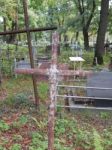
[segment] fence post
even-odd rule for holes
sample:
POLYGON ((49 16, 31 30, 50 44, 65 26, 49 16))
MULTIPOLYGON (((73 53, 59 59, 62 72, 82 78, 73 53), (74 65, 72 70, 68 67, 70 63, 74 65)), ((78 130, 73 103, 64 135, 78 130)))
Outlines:
POLYGON ((51 99, 49 111, 48 122, 48 150, 54 150, 54 130, 55 118, 56 102, 56 97, 57 85, 56 87, 57 83, 57 72, 58 74, 57 65, 57 53, 58 47, 59 37, 58 33, 54 32, 56 33, 53 33, 52 38, 52 54, 51 67, 49 72, 50 78, 49 76, 50 84, 50 101, 51 99))
MULTIPOLYGON (((17 67, 17 61, 15 57, 14 62, 14 71, 17 67)), ((15 78, 17 78, 17 74, 15 73, 14 72, 15 78)))

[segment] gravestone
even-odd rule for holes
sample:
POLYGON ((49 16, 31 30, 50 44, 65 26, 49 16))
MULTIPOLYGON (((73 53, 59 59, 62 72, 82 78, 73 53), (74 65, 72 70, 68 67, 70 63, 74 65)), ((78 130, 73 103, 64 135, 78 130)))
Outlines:
POLYGON ((87 96, 90 97, 99 97, 103 99, 100 99, 94 99, 94 105, 97 107, 112 107, 112 100, 108 100, 111 99, 112 99, 112 76, 112 72, 106 71, 102 72, 97 72, 92 75, 92 76, 87 79, 87 87, 94 87, 105 88, 109 88, 107 89, 87 89, 87 96), (111 89, 109 89, 110 87, 111 89), (106 98, 104 99, 102 98, 106 98))
POLYGON ((17 62, 16 61, 16 65, 15 68, 22 69, 23 68, 24 69, 31 68, 30 63, 30 61, 26 60, 21 60, 17 62))
POLYGON ((83 55, 82 49, 79 43, 77 41, 76 43, 72 43, 70 46, 72 50, 72 52, 73 55, 76 54, 74 55, 78 56, 82 57, 82 53, 83 55))

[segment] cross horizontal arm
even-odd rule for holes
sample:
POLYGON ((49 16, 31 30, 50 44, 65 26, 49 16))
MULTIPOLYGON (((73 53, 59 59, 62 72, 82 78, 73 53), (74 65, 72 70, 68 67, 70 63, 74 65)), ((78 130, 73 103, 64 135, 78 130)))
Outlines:
POLYGON ((15 69, 15 73, 18 74, 22 74, 31 75, 35 74, 36 75, 49 75, 48 71, 49 73, 49 69, 15 69))
POLYGON ((56 27, 44 27, 46 28, 41 28, 27 29, 16 30, 10 31, 0 32, 0 35, 4 35, 17 34, 29 32, 39 32, 52 30, 56 30, 58 28, 56 27))
MULTIPOLYGON (((58 75, 63 76, 72 76, 77 75, 83 77, 89 76, 93 73, 90 71, 85 71, 75 70, 77 71, 71 70, 58 70, 58 75)), ((45 75, 49 75, 50 71, 49 69, 39 69, 35 68, 37 69, 15 69, 15 73, 20 74, 32 74, 30 75, 35 74, 38 75, 36 74, 45 75)))
POLYGON ((91 71, 77 70, 76 71, 72 70, 59 70, 59 75, 62 76, 73 76, 77 75, 75 76, 86 77, 92 75, 94 73, 91 71))

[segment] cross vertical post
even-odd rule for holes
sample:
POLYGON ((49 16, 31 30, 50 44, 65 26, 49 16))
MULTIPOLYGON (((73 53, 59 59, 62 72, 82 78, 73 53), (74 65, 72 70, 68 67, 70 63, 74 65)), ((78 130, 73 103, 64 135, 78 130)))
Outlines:
MULTIPOLYGON (((28 11, 28 7, 27 0, 23 0, 24 15, 25 24, 27 37, 28 45, 30 60, 31 68, 34 68, 34 62, 32 48, 31 38, 31 34, 29 30, 29 22, 28 11)), ((33 74, 32 73, 33 86, 34 90, 35 100, 36 107, 39 107, 39 102, 37 88, 36 80, 36 76, 33 74)))
POLYGON ((57 67, 57 53, 59 40, 59 36, 58 33, 55 32, 52 36, 52 54, 51 67, 49 71, 50 88, 50 101, 51 99, 49 111, 48 122, 48 150, 54 150, 54 130, 55 118, 56 102, 56 97, 57 85, 56 87, 57 83, 57 76, 58 72, 57 67))

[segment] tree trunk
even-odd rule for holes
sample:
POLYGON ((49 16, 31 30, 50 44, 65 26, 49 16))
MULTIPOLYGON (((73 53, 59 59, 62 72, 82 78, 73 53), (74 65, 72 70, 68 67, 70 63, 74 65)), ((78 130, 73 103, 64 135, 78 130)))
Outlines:
POLYGON ((69 47, 68 40, 68 35, 64 34, 64 45, 67 51, 68 45, 69 47))
POLYGON ((79 35, 79 31, 76 32, 75 41, 78 41, 79 35))
POLYGON ((94 0, 91 1, 91 4, 87 2, 89 2, 89 0, 85 3, 85 1, 83 0, 78 0, 76 1, 75 2, 75 3, 80 13, 80 14, 82 17, 81 26, 83 27, 82 31, 83 29, 82 33, 83 31, 84 42, 84 46, 85 50, 89 50, 89 38, 88 33, 91 22, 94 15, 94 13, 96 6, 96 1, 94 0), (90 10, 89 11, 88 16, 87 18, 86 12, 87 14, 86 10, 87 12, 87 7, 88 9, 90 5, 92 6, 90 10))
MULTIPOLYGON (((3 21, 4 29, 3 29, 5 33, 6 29, 6 19, 7 18, 3 17, 3 21)), ((6 35, 4 35, 3 37, 4 43, 6 40, 6 35)))
POLYGON ((105 36, 107 28, 108 20, 108 16, 109 4, 109 0, 102 0, 101 2, 101 6, 100 19, 98 31, 96 45, 94 58, 93 63, 93 65, 96 65, 96 61, 94 60, 97 60, 97 62, 100 66, 101 65, 103 64, 103 60, 104 48, 105 36))
POLYGON ((2 74, 0 69, 0 87, 2 83, 2 74))
POLYGON ((83 27, 83 32, 84 42, 84 46, 85 50, 89 50, 89 41, 88 30, 84 28, 83 27))
POLYGON ((61 50, 60 52, 61 48, 61 32, 59 35, 59 40, 58 51, 58 55, 60 55, 61 50))
POLYGON ((18 34, 18 40, 21 41, 22 37, 21 39, 21 34, 18 34))
MULTIPOLYGON (((7 42, 11 43, 14 43, 16 39, 17 34, 16 36, 16 34, 13 34, 9 36, 9 41, 7 42)), ((12 23, 12 31, 19 29, 18 28, 17 20, 13 20, 12 23)))

